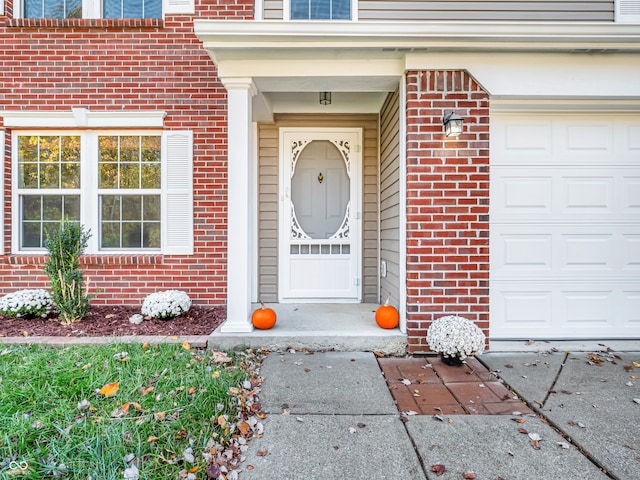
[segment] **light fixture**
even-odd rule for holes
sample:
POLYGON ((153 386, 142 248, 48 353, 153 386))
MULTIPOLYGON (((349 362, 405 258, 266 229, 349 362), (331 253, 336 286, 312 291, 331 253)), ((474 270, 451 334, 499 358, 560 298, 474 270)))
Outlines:
POLYGON ((448 137, 458 137, 463 131, 463 118, 452 111, 448 114, 445 114, 442 121, 445 127, 445 135, 448 137))
POLYGON ((319 103, 322 105, 330 105, 331 103, 331 92, 320 92, 319 95, 319 103))

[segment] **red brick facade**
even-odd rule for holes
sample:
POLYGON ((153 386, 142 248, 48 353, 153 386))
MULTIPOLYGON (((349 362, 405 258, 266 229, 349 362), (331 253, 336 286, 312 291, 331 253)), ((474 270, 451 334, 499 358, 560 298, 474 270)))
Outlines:
POLYGON ((407 73, 407 321, 410 352, 427 352, 426 331, 432 321, 443 315, 457 314, 473 320, 488 336, 489 314, 489 95, 464 71, 413 71, 407 73), (464 118, 464 133, 458 138, 446 138, 443 132, 442 115, 453 110, 464 118))
MULTIPOLYGON (((222 304, 226 303, 227 131, 226 92, 216 75, 216 67, 193 32, 193 18, 248 19, 253 17, 253 0, 209 0, 197 3, 195 15, 168 16, 163 19, 119 20, 67 19, 28 20, 12 18, 12 2, 6 4, 5 15, 0 17, 0 110, 38 110, 70 112, 71 107, 85 107, 92 111, 116 110, 166 110, 165 129, 190 130, 194 131, 194 255, 88 256, 85 260, 85 273, 97 293, 94 304, 114 302, 137 305, 149 293, 168 288, 180 288, 201 304, 222 304)), ((48 280, 42 273, 44 256, 13 255, 11 251, 11 131, 4 127, 0 116, 0 130, 5 129, 3 229, 5 255, 0 255, 0 295, 21 288, 46 287, 48 280)))

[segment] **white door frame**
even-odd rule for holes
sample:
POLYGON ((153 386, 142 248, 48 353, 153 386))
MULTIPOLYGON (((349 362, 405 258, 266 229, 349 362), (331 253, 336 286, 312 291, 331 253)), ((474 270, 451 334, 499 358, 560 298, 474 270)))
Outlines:
POLYGON ((278 235, 279 239, 278 268, 278 297, 280 303, 359 303, 362 299, 362 141, 362 128, 285 127, 279 130, 279 224, 278 235), (289 192, 291 181, 291 140, 323 140, 334 141, 338 135, 349 141, 349 167, 351 183, 351 203, 349 219, 350 241, 349 292, 338 296, 318 296, 292 293, 290 277, 291 270, 291 218, 289 204, 289 192))

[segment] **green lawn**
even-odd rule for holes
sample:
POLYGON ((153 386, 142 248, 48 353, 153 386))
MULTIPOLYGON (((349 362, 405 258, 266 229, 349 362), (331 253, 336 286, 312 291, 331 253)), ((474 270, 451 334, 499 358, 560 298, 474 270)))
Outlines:
POLYGON ((232 468, 242 444, 262 428, 255 392, 258 382, 255 374, 260 358, 252 351, 228 356, 222 352, 195 350, 188 345, 116 345, 105 346, 52 348, 37 346, 0 346, 0 478, 121 480, 186 478, 189 473, 200 479, 215 478, 219 469, 232 468), (22 472, 13 462, 27 466, 22 472))

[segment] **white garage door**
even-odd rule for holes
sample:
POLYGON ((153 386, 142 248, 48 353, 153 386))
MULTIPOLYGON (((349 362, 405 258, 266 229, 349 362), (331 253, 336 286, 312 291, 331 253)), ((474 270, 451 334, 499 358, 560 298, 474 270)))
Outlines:
POLYGON ((491 116, 491 185, 490 214, 491 230, 490 321, 492 338, 554 338, 640 338, 640 115, 623 114, 617 117, 598 112, 586 114, 497 113, 491 116))

